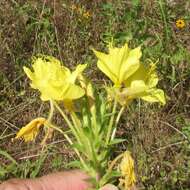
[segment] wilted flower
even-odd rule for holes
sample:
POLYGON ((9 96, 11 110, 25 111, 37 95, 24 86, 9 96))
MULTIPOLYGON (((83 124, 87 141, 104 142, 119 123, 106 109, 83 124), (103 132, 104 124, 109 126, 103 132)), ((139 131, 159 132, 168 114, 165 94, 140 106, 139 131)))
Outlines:
POLYGON ((34 140, 39 132, 40 127, 46 122, 46 119, 44 118, 37 118, 33 120, 24 127, 21 128, 17 134, 15 138, 17 139, 22 138, 26 141, 25 142, 31 141, 34 140))
POLYGON ((176 27, 180 29, 183 29, 185 26, 186 25, 184 20, 182 19, 178 19, 176 22, 176 27))
POLYGON ((32 72, 29 68, 25 67, 24 66, 24 70, 27 75, 31 80, 32 81, 31 86, 32 88, 37 89, 41 92, 41 98, 43 101, 52 100, 57 100, 70 101, 74 99, 77 99, 83 96, 85 92, 82 88, 75 84, 76 79, 81 72, 86 68, 86 65, 78 65, 75 70, 76 71, 71 72, 67 67, 61 65, 60 61, 53 57, 47 56, 43 56, 45 57, 40 57, 35 59, 33 65, 32 65, 34 72, 32 72))
POLYGON ((126 43, 123 47, 119 48, 113 48, 111 45, 109 48, 109 53, 107 54, 94 50, 93 50, 98 59, 97 65, 100 70, 108 77, 112 80, 115 86, 119 87, 139 68, 141 55, 142 55, 140 47, 138 47, 134 49, 130 49, 126 43))
POLYGON ((127 190, 134 186, 134 185, 136 181, 135 173, 134 168, 134 161, 132 157, 131 158, 131 153, 128 151, 126 151, 123 156, 123 158, 120 164, 121 177, 119 186, 125 187, 123 188, 126 190, 127 190))

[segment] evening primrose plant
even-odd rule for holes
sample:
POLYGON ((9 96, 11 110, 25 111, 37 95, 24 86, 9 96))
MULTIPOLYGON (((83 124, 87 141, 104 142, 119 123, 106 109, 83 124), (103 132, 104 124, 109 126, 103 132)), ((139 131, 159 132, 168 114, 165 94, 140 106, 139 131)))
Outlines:
POLYGON ((118 187, 122 190, 132 189, 134 187, 136 180, 134 169, 134 162, 129 151, 123 153, 112 159, 114 145, 126 139, 117 139, 115 136, 120 118, 125 108, 134 100, 140 98, 148 102, 158 102, 165 105, 164 91, 156 88, 158 81, 155 64, 150 61, 148 64, 141 63, 140 59, 142 55, 141 48, 130 49, 127 44, 119 48, 113 47, 110 43, 108 53, 105 53, 93 50, 98 59, 97 63, 97 67, 113 82, 113 86, 104 86, 103 90, 96 89, 90 80, 85 77, 83 73, 87 66, 86 64, 80 64, 72 71, 55 58, 50 56, 40 56, 33 58, 32 70, 24 66, 24 71, 31 81, 31 87, 38 90, 41 94, 40 99, 50 103, 50 112, 48 118, 36 118, 24 127, 17 133, 16 138, 23 138, 26 142, 35 140, 40 128, 44 128, 46 134, 43 140, 43 146, 47 138, 49 129, 58 131, 64 136, 78 156, 78 161, 74 161, 69 165, 79 168, 87 173, 90 177, 90 181, 93 185, 93 189, 99 189, 104 185, 108 183, 118 184, 118 187), (56 125, 52 122, 52 118, 56 110, 60 113, 69 129, 56 125))

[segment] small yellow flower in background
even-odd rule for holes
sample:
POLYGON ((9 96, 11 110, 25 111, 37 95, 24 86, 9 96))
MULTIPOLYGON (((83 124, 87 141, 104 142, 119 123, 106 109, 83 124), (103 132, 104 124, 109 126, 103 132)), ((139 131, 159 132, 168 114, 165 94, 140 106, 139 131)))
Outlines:
POLYGON ((32 67, 33 67, 34 72, 32 72, 29 68, 25 67, 24 66, 24 70, 27 75, 31 80, 32 81, 31 86, 32 88, 37 89, 41 92, 41 99, 44 101, 51 100, 55 100, 72 101, 73 99, 77 99, 83 96, 85 92, 81 87, 75 84, 75 82, 79 74, 83 72, 83 71, 86 67, 86 64, 80 65, 80 64, 76 67, 75 71, 71 72, 67 67, 61 65, 60 61, 53 57, 49 56, 45 56, 34 59, 32 67))
POLYGON ((91 18, 91 15, 89 11, 87 11, 83 13, 83 18, 84 16, 87 20, 90 16, 91 18))
POLYGON ((40 127, 46 122, 46 119, 44 118, 37 118, 33 120, 24 127, 21 128, 17 134, 15 138, 17 139, 22 138, 26 141, 25 142, 33 141, 36 137, 39 132, 40 127))
POLYGON ((183 29, 186 25, 185 21, 182 19, 178 19, 176 22, 176 27, 179 29, 183 29))
POLYGON ((111 45, 109 48, 109 53, 107 54, 94 50, 93 50, 98 59, 97 65, 100 70, 108 77, 111 79, 116 87, 121 87, 123 82, 127 80, 139 67, 140 63, 140 58, 142 54, 141 51, 140 47, 134 48, 136 49, 131 49, 129 48, 127 42, 123 47, 119 48, 113 48, 111 45))
POLYGON ((120 164, 121 177, 119 186, 122 187, 124 187, 125 190, 128 190, 134 186, 136 181, 135 173, 134 168, 134 161, 132 157, 131 158, 131 153, 128 151, 126 151, 123 156, 122 160, 120 164))

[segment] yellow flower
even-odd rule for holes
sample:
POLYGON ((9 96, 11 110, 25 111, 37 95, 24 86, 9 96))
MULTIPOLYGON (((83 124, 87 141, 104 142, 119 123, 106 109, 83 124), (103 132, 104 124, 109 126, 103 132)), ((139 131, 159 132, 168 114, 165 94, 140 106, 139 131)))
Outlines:
POLYGON ((123 156, 123 158, 120 164, 121 177, 119 186, 125 187, 123 188, 126 190, 127 190, 134 186, 134 185, 136 181, 135 173, 134 168, 134 161, 132 157, 131 158, 131 153, 128 151, 126 151, 123 156))
POLYGON ((15 138, 17 139, 22 138, 26 141, 24 142, 26 142, 34 140, 39 132, 39 128, 46 122, 46 119, 44 118, 37 118, 33 120, 24 127, 21 128, 17 134, 15 138))
POLYGON ((165 98, 163 90, 155 88, 158 82, 158 77, 155 71, 156 67, 155 64, 151 63, 150 65, 146 66, 141 63, 140 66, 135 73, 128 78, 124 83, 124 87, 125 86, 122 90, 117 90, 116 95, 116 96, 121 104, 126 104, 130 103, 133 99, 138 98, 140 98, 146 101, 151 102, 159 102, 164 105, 165 103, 165 98))
POLYGON ((89 11, 87 11, 83 13, 83 17, 84 17, 88 19, 90 16, 91 18, 91 15, 89 11))
POLYGON ((139 68, 141 55, 142 55, 140 47, 138 47, 134 49, 130 49, 126 43, 123 47, 119 48, 114 48, 110 46, 109 49, 109 53, 107 54, 93 50, 98 59, 97 65, 100 70, 112 80, 115 85, 115 86, 120 87, 124 81, 125 81, 139 68))
POLYGON ((33 65, 32 65, 34 72, 32 72, 29 68, 25 67, 24 66, 24 70, 27 75, 31 80, 32 81, 31 86, 32 88, 37 89, 41 92, 41 98, 43 101, 52 100, 57 100, 70 101, 74 99, 77 99, 83 96, 85 92, 82 88, 76 85, 75 84, 76 79, 80 73, 82 73, 85 68, 86 68, 86 64, 77 66, 75 71, 71 72, 68 68, 61 65, 60 61, 53 57, 48 56, 44 56, 35 59, 33 65))
POLYGON ((110 100, 116 99, 120 104, 124 106, 127 105, 133 101, 131 100, 137 99, 135 98, 140 98, 146 101, 151 102, 159 102, 164 105, 166 103, 164 93, 164 91, 160 89, 157 89, 156 86, 158 82, 158 77, 155 71, 156 66, 153 63, 147 66, 146 66, 141 63, 140 66, 134 74, 129 77, 125 82, 124 80, 124 86, 123 88, 111 87, 107 87, 106 89, 108 93, 108 96, 110 100))
POLYGON ((180 29, 183 29, 186 25, 184 20, 182 19, 178 19, 176 22, 176 27, 180 29))

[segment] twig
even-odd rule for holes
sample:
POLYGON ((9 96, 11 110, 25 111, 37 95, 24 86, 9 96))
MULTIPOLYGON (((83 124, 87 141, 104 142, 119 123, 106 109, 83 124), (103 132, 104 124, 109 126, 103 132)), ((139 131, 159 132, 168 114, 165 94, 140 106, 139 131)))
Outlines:
MULTIPOLYGON (((32 155, 26 156, 24 156, 18 159, 21 160, 29 159, 41 156, 41 153, 32 155)), ((70 150, 66 150, 64 151, 59 152, 56 154, 68 154, 68 152, 71 153, 73 154, 71 155, 75 155, 74 151, 72 152, 70 150)), ((53 155, 56 153, 52 152, 54 153, 48 153, 48 155, 53 155)))
POLYGON ((150 153, 153 153, 158 152, 158 151, 166 149, 170 147, 174 146, 185 143, 186 141, 187 143, 186 139, 185 141, 181 141, 174 143, 166 145, 155 150, 150 153))
POLYGON ((162 123, 170 127, 183 136, 186 140, 190 141, 186 135, 178 129, 173 126, 170 124, 166 122, 162 121, 159 121, 162 123))

